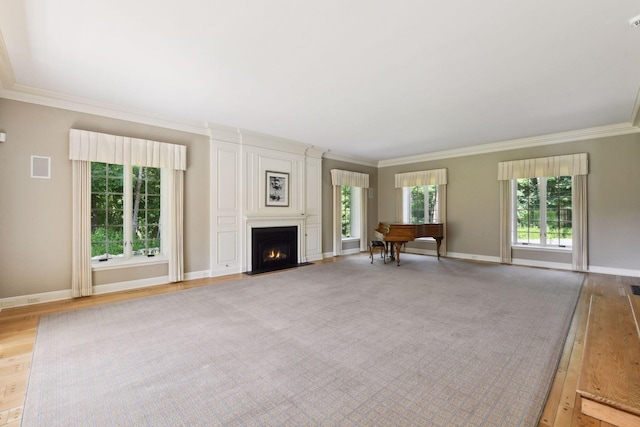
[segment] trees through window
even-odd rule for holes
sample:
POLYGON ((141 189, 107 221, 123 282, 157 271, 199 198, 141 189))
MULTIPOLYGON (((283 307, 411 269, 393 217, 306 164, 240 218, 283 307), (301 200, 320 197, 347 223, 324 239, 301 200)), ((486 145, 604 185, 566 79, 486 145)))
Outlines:
POLYGON ((403 222, 412 224, 435 223, 439 223, 438 212, 438 185, 423 186, 403 187, 403 222))
POLYGON ((92 161, 91 171, 91 259, 128 258, 135 256, 146 256, 159 254, 161 250, 161 172, 160 168, 116 165, 92 161))
POLYGON ((514 244, 565 247, 571 247, 572 243, 572 176, 559 176, 557 177, 525 178, 515 180, 514 190, 515 194, 514 201, 514 244))
POLYGON ((340 187, 341 193, 341 217, 342 237, 343 239, 354 238, 359 238, 360 230, 360 212, 361 196, 360 196, 362 189, 359 187, 346 186, 344 185, 340 187))

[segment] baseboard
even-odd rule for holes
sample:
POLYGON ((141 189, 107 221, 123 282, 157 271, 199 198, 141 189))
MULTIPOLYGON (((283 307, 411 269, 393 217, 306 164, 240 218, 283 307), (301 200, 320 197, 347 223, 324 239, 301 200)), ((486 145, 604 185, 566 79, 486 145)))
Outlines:
MULTIPOLYGON (((65 300, 72 298, 72 293, 69 288, 68 290, 64 290, 19 296, 0 299, 0 309, 5 308, 16 307, 65 300)), ((168 276, 160 276, 151 278, 107 284, 103 285, 97 285, 93 287, 93 294, 97 295, 152 286, 161 285, 169 283, 168 276)), ((185 273, 185 280, 191 280, 206 277, 210 277, 210 271, 200 271, 196 272, 185 273)))
POLYGON ((478 261, 488 262, 495 263, 500 263, 501 261, 499 257, 492 256, 488 256, 473 254, 461 253, 451 252, 447 252, 445 256, 449 258, 478 261))
POLYGON ((71 289, 67 290, 63 290, 41 293, 12 297, 0 299, 0 309, 7 308, 24 306, 49 302, 64 300, 72 298, 71 289))
POLYGON ((609 267, 593 266, 589 266, 588 272, 593 273, 597 273, 601 274, 622 276, 635 277, 640 277, 640 270, 629 269, 613 268, 609 267))
MULTIPOLYGON (((351 255, 362 253, 369 253, 366 251, 362 251, 358 248, 354 248, 354 249, 343 250, 342 255, 341 253, 342 256, 351 255)), ((327 252, 322 254, 322 259, 331 258, 335 257, 334 253, 332 252, 327 252)))

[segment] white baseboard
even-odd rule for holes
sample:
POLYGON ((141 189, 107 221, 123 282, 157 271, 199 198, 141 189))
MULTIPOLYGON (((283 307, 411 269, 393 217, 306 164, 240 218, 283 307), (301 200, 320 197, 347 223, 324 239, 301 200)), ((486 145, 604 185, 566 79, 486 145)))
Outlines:
MULTIPOLYGON (((71 289, 25 295, 0 299, 0 309, 64 300, 72 298, 71 289)), ((152 278, 94 286, 94 294, 102 294, 170 283, 167 276, 161 276, 152 278)), ((588 273, 635 277, 640 277, 640 270, 615 268, 598 266, 589 266, 588 273)), ((529 266, 565 270, 572 270, 571 264, 538 261, 522 259, 513 259, 513 265, 529 266)), ((462 253, 448 252, 445 257, 458 259, 500 263, 500 258, 496 257, 462 253)), ((222 276, 237 273, 227 271, 204 271, 185 273, 185 280, 191 280, 201 278, 222 276)), ((430 250, 409 248, 406 252, 418 254, 436 256, 436 251, 430 250)), ((343 255, 348 255, 360 253, 359 249, 344 251, 343 255)), ((333 258, 333 252, 322 253, 322 258, 333 258)))
POLYGON ((324 257, 324 254, 316 254, 318 255, 311 256, 307 256, 307 262, 321 261, 324 257))
MULTIPOLYGON (((70 289, 66 290, 55 291, 0 299, 0 309, 14 307, 71 299, 73 294, 70 289)), ((156 277, 131 281, 120 282, 102 285, 97 285, 93 287, 93 295, 105 294, 120 291, 159 285, 168 284, 169 282, 168 276, 160 276, 156 277)), ((211 277, 209 271, 194 272, 185 273, 185 280, 191 280, 206 277, 211 277)))
POLYGON ((220 277, 233 274, 238 274, 243 273, 242 268, 238 267, 240 266, 234 266, 236 267, 231 267, 227 268, 225 267, 211 270, 211 271, 207 273, 210 274, 206 277, 220 277))
POLYGON ((67 290, 63 290, 41 293, 12 297, 0 299, 0 310, 4 308, 16 307, 55 301, 70 299, 72 298, 71 289, 67 290))
MULTIPOLYGON (((367 253, 367 251, 362 251, 358 248, 354 248, 354 249, 343 250, 342 255, 341 253, 342 256, 351 255, 362 253, 367 253)), ((335 257, 334 253, 332 252, 327 252, 322 254, 322 259, 331 258, 335 257)))
MULTIPOLYGON (((453 258, 467 260, 479 261, 495 263, 500 263, 500 258, 498 257, 481 255, 473 254, 461 253, 451 252, 447 252, 445 256, 449 258, 453 258)), ((435 255, 435 251, 434 252, 435 255)))
POLYGON ((596 266, 589 266, 588 272, 593 273, 622 276, 635 277, 640 277, 640 270, 626 269, 606 267, 596 266))

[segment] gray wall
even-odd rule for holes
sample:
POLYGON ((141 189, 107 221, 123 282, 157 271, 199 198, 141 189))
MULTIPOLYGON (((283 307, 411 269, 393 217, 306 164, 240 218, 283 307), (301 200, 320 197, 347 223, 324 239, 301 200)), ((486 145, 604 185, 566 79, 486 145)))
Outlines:
MULTIPOLYGON (((0 298, 71 289, 71 224, 72 199, 71 164, 68 151, 69 129, 74 128, 187 145, 188 168, 185 174, 185 272, 209 270, 209 137, 92 115, 4 99, 0 99, 0 130, 7 133, 7 141, 0 145, 0 298), (51 157, 51 179, 30 178, 30 155, 51 157)), ((94 272, 94 284, 114 283, 167 275, 165 265, 94 272)))
MULTIPOLYGON (((395 200, 394 173, 441 168, 448 168, 447 207, 448 252, 499 257, 499 188, 497 178, 498 162, 505 161, 585 152, 589 154, 588 205, 589 265, 594 266, 623 269, 640 270, 640 250, 638 244, 640 240, 640 134, 629 135, 529 148, 380 168, 378 172, 379 201, 378 212, 381 220, 395 220, 395 206, 383 201, 395 200)), ((553 262, 571 262, 562 254, 528 254, 520 251, 517 256, 553 262)))
POLYGON ((358 164, 330 159, 323 159, 322 166, 322 200, 323 254, 333 253, 333 237, 332 233, 333 227, 333 204, 332 195, 333 190, 331 180, 331 169, 339 169, 369 174, 369 178, 370 186, 373 187, 373 198, 368 198, 368 212, 367 219, 368 233, 367 240, 370 240, 374 230, 377 226, 378 220, 378 206, 379 204, 377 182, 378 182, 378 172, 377 168, 358 164))

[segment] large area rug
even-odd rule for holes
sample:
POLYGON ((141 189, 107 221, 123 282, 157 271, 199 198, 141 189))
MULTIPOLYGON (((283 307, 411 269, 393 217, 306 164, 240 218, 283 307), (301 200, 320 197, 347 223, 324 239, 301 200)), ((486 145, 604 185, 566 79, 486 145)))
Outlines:
POLYGON ((310 266, 232 282, 45 316, 39 324, 24 410, 22 426, 240 426, 315 425, 536 426, 555 373, 583 279, 580 273, 478 263, 403 254, 401 267, 357 256, 328 264, 310 266))

